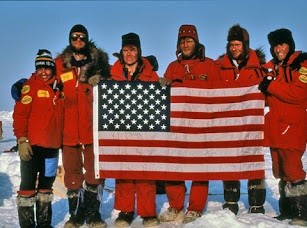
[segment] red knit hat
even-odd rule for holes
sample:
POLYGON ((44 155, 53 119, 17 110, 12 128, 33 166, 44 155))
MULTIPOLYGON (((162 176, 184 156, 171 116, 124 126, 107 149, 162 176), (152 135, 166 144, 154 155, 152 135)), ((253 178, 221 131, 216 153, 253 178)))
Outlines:
POLYGON ((181 25, 181 27, 179 29, 178 38, 178 42, 180 38, 185 37, 190 37, 194 39, 197 43, 199 42, 197 30, 195 26, 193 25, 181 25))

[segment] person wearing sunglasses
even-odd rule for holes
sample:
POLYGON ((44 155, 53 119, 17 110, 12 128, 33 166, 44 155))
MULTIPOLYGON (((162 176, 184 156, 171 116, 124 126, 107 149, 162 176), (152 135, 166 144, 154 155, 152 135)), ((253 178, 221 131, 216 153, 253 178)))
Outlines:
POLYGON ((93 137, 93 86, 97 85, 101 79, 109 77, 109 58, 107 53, 98 47, 89 38, 88 30, 82 24, 76 24, 71 29, 69 33, 69 44, 56 59, 56 68, 57 76, 63 84, 63 90, 65 98, 65 116, 63 138, 62 157, 63 165, 65 172, 64 181, 67 191, 70 217, 63 227, 80 227, 85 223, 90 227, 106 227, 107 225, 101 217, 99 210, 102 197, 98 197, 100 186, 103 187, 104 179, 95 179, 94 164, 93 137))

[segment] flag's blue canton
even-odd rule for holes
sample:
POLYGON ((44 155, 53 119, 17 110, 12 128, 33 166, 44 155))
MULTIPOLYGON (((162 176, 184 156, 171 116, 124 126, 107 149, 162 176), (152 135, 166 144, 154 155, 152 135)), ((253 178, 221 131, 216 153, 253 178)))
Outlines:
POLYGON ((99 131, 169 131, 170 119, 169 113, 170 111, 170 87, 161 87, 159 83, 141 82, 127 82, 107 81, 101 83, 99 86, 99 109, 98 113, 99 117, 99 131))

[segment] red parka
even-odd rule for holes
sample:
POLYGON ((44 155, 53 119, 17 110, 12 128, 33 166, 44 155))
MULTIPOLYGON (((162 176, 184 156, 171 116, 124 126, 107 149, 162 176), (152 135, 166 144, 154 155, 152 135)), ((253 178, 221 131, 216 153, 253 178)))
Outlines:
MULTIPOLYGON (((157 82, 159 78, 156 72, 152 70, 152 67, 150 63, 146 58, 142 57, 142 59, 143 65, 140 67, 139 72, 135 79, 136 81, 151 82, 157 82)), ((128 78, 125 77, 124 64, 117 60, 114 64, 111 69, 111 77, 113 80, 120 81, 132 81, 131 76, 132 75, 128 75, 128 78)))
POLYGON ((65 113, 63 139, 63 145, 70 146, 93 144, 93 87, 86 81, 94 75, 99 74, 106 77, 109 75, 109 69, 108 56, 106 52, 96 46, 93 42, 89 41, 87 44, 87 48, 89 56, 88 57, 91 61, 78 68, 72 64, 73 56, 73 51, 70 45, 66 47, 62 53, 55 59, 57 78, 62 82, 65 99, 65 113))
POLYGON ((255 50, 250 49, 246 64, 240 68, 239 66, 238 68, 232 64, 231 59, 226 54, 216 61, 219 67, 222 80, 225 81, 234 81, 236 80, 241 81, 255 79, 262 79, 264 75, 264 73, 262 70, 260 60, 262 63, 266 63, 264 59, 262 60, 263 57, 260 57, 255 50))
POLYGON ((62 59, 59 56, 56 60, 57 75, 63 84, 63 90, 65 98, 65 117, 63 137, 63 145, 72 146, 83 144, 85 145, 94 143, 93 142, 93 89, 91 85, 85 82, 79 82, 77 75, 78 68, 72 67, 68 70, 63 67, 62 59))
POLYGON ((270 84, 267 90, 268 94, 267 99, 267 103, 269 107, 269 111, 265 117, 265 145, 270 147, 283 149, 292 148, 298 149, 304 151, 306 150, 307 132, 307 114, 306 110, 307 106, 307 60, 304 60, 301 64, 300 69, 291 69, 291 65, 301 52, 295 51, 290 57, 286 65, 276 66, 271 59, 264 67, 272 70, 272 74, 275 79, 270 84))
POLYGON ((216 81, 221 80, 220 78, 220 74, 217 66, 215 62, 210 58, 206 57, 202 60, 198 58, 195 59, 183 60, 180 55, 179 59, 174 61, 169 64, 164 75, 165 78, 172 82, 180 81, 185 80, 195 80, 216 81))
POLYGON ((23 86, 20 100, 16 102, 14 109, 13 118, 14 120, 13 125, 14 133, 17 138, 26 137, 29 139, 31 145, 35 145, 47 148, 59 148, 62 144, 63 123, 64 113, 64 102, 62 94, 59 90, 55 90, 51 87, 55 79, 53 78, 47 82, 44 82, 35 72, 23 86))

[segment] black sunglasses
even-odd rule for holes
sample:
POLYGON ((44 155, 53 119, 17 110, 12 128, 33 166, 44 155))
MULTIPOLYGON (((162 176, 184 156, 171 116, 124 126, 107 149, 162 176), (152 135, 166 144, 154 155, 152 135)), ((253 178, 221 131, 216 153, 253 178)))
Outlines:
POLYGON ((70 38, 71 38, 72 41, 74 41, 78 40, 79 37, 81 41, 86 42, 87 40, 87 39, 86 35, 80 34, 71 34, 70 38))

